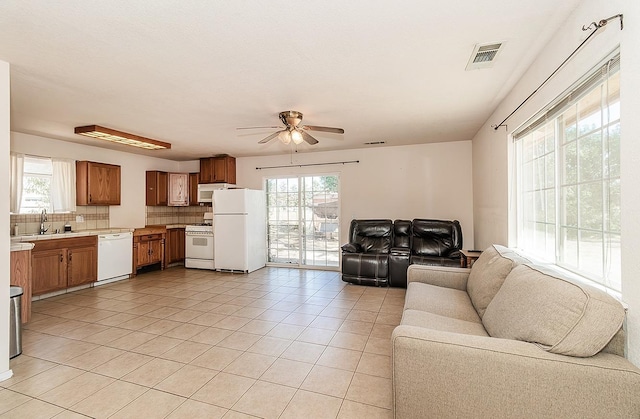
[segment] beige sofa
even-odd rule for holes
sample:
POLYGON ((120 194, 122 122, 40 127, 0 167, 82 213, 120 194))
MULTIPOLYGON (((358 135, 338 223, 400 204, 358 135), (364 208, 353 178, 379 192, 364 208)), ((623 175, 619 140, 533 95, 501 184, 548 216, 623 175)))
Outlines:
POLYGON ((640 370, 624 358, 623 307, 616 299, 593 287, 571 281, 543 267, 534 265, 509 249, 495 245, 486 250, 470 269, 411 265, 408 270, 408 285, 402 321, 392 334, 393 370, 393 407, 397 418, 640 418, 640 370))

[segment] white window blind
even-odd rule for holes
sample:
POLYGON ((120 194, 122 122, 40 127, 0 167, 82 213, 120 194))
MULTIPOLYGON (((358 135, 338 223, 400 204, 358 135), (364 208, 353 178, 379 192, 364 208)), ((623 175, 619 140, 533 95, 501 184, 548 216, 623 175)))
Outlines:
POLYGON ((518 247, 543 259, 575 272, 620 292, 620 121, 619 54, 616 54, 561 96, 543 111, 533 117, 514 133, 516 156, 517 237, 518 247))

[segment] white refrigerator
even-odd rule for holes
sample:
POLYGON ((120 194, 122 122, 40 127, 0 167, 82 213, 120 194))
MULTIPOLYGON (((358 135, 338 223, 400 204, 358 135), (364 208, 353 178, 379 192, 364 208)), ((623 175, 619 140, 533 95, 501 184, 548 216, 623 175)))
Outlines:
POLYGON ((239 189, 224 189, 215 191, 213 195, 214 227, 214 259, 215 269, 219 271, 240 271, 248 273, 264 267, 266 263, 266 198, 263 190, 239 189))

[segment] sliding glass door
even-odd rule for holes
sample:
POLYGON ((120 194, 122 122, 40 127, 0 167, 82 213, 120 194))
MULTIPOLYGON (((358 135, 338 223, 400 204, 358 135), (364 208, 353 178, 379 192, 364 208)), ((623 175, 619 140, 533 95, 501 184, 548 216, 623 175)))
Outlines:
POLYGON ((339 179, 337 175, 323 175, 321 176, 304 176, 280 178, 270 178, 266 179, 268 244, 268 262, 276 264, 290 264, 303 267, 339 267, 339 179))

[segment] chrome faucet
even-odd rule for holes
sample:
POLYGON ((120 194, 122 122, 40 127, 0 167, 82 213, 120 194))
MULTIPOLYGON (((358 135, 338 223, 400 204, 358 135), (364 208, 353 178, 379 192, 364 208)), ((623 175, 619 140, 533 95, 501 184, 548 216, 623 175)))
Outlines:
POLYGON ((41 218, 40 229, 39 234, 45 234, 48 230, 48 228, 45 228, 45 223, 47 220, 47 214, 46 209, 43 209, 41 214, 41 218))

